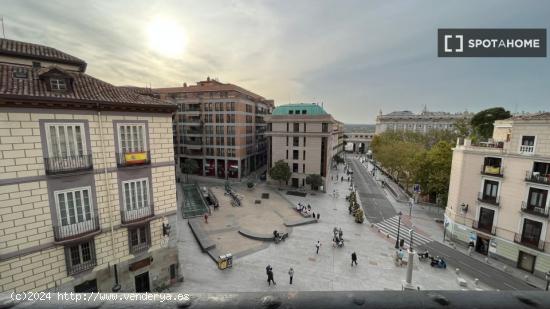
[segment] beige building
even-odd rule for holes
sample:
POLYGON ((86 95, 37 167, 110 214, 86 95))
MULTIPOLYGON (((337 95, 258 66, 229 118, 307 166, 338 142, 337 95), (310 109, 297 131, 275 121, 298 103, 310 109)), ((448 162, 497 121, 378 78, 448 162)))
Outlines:
POLYGON ((266 125, 263 118, 270 113, 274 105, 273 100, 267 100, 261 96, 235 85, 208 78, 193 85, 188 85, 184 83, 183 87, 163 88, 153 90, 161 99, 178 104, 178 110, 173 119, 174 151, 177 164, 181 168, 186 160, 193 160, 197 162, 198 168, 195 174, 203 176, 240 179, 265 166, 267 161, 267 142, 265 136, 266 125))
POLYGON ((454 124, 457 120, 464 119, 470 119, 473 117, 473 113, 463 112, 465 113, 455 113, 453 114, 445 112, 429 112, 426 107, 420 114, 415 114, 410 111, 396 111, 383 115, 381 110, 376 119, 376 128, 375 133, 378 134, 388 131, 408 131, 422 133, 426 133, 433 130, 454 130, 454 124))
POLYGON ((121 291, 150 291, 169 284, 177 279, 178 267, 177 250, 168 247, 163 227, 168 215, 175 214, 176 206, 171 116, 177 106, 122 88, 116 87, 86 74, 84 61, 50 47, 16 41, 0 39, 0 292, 57 290, 62 291, 93 291, 110 292, 116 284, 115 272, 121 291))
POLYGON ((322 175, 324 188, 326 188, 326 180, 331 177, 331 169, 333 162, 333 156, 343 151, 344 141, 343 124, 337 121, 320 106, 316 104, 289 104, 276 107, 271 115, 265 118, 268 125, 268 171, 278 160, 283 160, 288 163, 292 174, 289 185, 296 187, 308 187, 312 189, 306 182, 306 176, 313 174, 322 175))
POLYGON ((518 116, 505 120, 496 121, 493 136, 489 141, 475 144, 470 140, 459 141, 453 152, 452 168, 448 201, 446 212, 447 234, 454 240, 468 243, 473 240, 477 251, 539 276, 550 270, 550 230, 548 226, 550 203, 549 193, 550 189, 550 112, 541 114, 518 116))

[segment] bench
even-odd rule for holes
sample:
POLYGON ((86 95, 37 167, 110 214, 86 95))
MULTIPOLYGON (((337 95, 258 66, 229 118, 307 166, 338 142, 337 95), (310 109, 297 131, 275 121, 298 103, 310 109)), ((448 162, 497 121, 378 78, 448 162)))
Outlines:
MULTIPOLYGON (((266 241, 274 241, 274 237, 272 233, 268 234, 264 234, 255 232, 242 228, 240 230, 239 228, 239 233, 244 236, 255 240, 266 241)), ((287 232, 286 231, 282 232, 279 233, 283 234, 287 232)))
POLYGON ((303 225, 314 223, 317 223, 317 221, 315 218, 309 217, 311 218, 308 218, 297 220, 290 221, 284 222, 284 225, 288 227, 291 227, 303 225))

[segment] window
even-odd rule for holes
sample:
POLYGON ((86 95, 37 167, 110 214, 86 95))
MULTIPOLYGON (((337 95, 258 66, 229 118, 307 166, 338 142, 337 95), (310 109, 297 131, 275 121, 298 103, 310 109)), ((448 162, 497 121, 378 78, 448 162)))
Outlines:
MULTIPOLYGON (((304 123, 304 132, 307 132, 307 123, 304 123)), ((305 144, 304 145, 305 147, 305 144)))
POLYGON ((328 133, 328 123, 322 123, 322 132, 326 133, 327 131, 328 133))
POLYGON ((79 233, 91 230, 89 229, 94 227, 89 224, 93 217, 91 197, 90 198, 91 191, 91 187, 83 187, 60 191, 55 191, 54 194, 58 212, 58 219, 61 224, 61 228, 60 232, 62 237, 72 235, 75 230, 80 230, 79 233))
POLYGON ((303 145, 305 148, 306 144, 306 137, 303 137, 303 145))
POLYGON ((227 134, 234 135, 235 133, 235 127, 233 126, 229 126, 227 129, 227 134))
POLYGON ((299 123, 293 123, 293 132, 299 132, 299 123))
POLYGON ((67 90, 67 86, 66 81, 65 79, 53 78, 51 78, 50 81, 50 86, 52 91, 63 91, 67 90))
POLYGON ((293 146, 297 146, 295 147, 299 146, 299 137, 293 137, 293 146))
POLYGON ((230 157, 235 157, 236 155, 236 150, 234 149, 227 149, 227 156, 230 157))
POLYGON ((483 199, 486 200, 491 201, 495 201, 497 200, 498 188, 499 184, 497 181, 485 180, 483 191, 483 199))
POLYGON ((293 150, 293 158, 294 160, 298 160, 299 158, 299 151, 297 150, 293 150))
POLYGON ((298 171, 298 164, 297 163, 293 163, 293 172, 297 173, 298 171))
POLYGON ((545 208, 546 206, 547 197, 548 195, 548 191, 546 190, 535 188, 530 188, 529 190, 528 203, 528 207, 545 208))
POLYGON ((289 123, 286 123, 286 131, 289 132, 289 123))
POLYGON ((149 196, 149 186, 147 177, 141 179, 126 181, 122 181, 123 191, 123 203, 125 211, 134 214, 138 213, 142 214, 146 212, 150 214, 150 209, 149 205, 150 201, 149 196))
POLYGON ((96 265, 95 251, 94 240, 89 241, 71 246, 65 248, 66 259, 68 270, 69 275, 75 274, 92 268, 96 265))
POLYGON ((221 135, 219 134, 223 135, 224 133, 224 127, 222 126, 216 126, 216 134, 221 135))
POLYGON ((118 124, 119 140, 119 149, 120 153, 144 152, 147 148, 145 134, 145 124, 118 124))
POLYGON ((148 225, 144 225, 133 229, 128 229, 130 243, 129 250, 130 248, 130 253, 134 254, 145 251, 149 248, 150 238, 150 230, 148 225))
POLYGON ((307 114, 307 110, 302 110, 302 114, 307 114))
POLYGON ((534 153, 535 137, 536 136, 522 136, 522 139, 520 147, 520 152, 523 153, 534 153))
POLYGON ((81 123, 50 123, 46 125, 48 149, 48 154, 50 158, 65 158, 76 157, 86 155, 86 147, 84 135, 84 125, 81 123))
POLYGON ((288 150, 286 150, 286 159, 288 159, 288 150))
POLYGON ((292 115, 294 114, 294 111, 293 110, 289 110, 289 114, 292 115))
POLYGON ((303 164, 302 174, 303 173, 305 173, 305 164, 303 164))
POLYGON ((306 152, 307 151, 303 150, 303 155, 302 160, 305 160, 306 158, 306 152))

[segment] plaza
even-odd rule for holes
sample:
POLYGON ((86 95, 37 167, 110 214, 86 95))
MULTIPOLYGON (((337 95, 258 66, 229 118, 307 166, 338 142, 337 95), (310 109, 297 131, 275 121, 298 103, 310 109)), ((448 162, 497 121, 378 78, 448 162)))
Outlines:
MULTIPOLYGON (((359 225, 349 214, 345 197, 349 192, 350 182, 330 181, 327 194, 319 192, 309 193, 304 197, 289 195, 275 187, 259 184, 251 191, 243 184, 234 183, 233 188, 243 199, 243 207, 232 207, 217 190, 224 184, 216 183, 211 184, 220 202, 220 209, 212 212, 208 220, 208 235, 215 241, 219 241, 223 253, 230 252, 235 256, 232 269, 219 270, 216 265, 200 248, 185 219, 177 215, 177 233, 171 240, 178 248, 184 281, 172 289, 176 291, 188 292, 303 291, 401 290, 407 267, 396 266, 394 262, 395 240, 380 232, 367 221, 359 225), (289 210, 288 216, 298 215, 292 208, 299 202, 310 204, 316 214, 320 214, 320 220, 316 223, 286 228, 290 234, 289 238, 279 244, 248 239, 238 233, 241 224, 248 229, 268 232, 281 227, 282 218, 273 211, 282 212, 283 206, 289 210), (337 249, 332 246, 332 229, 339 226, 343 231, 346 246, 337 249), (253 204, 259 193, 270 192, 270 199, 278 200, 276 205, 253 204), (276 285, 268 286, 265 268, 268 264, 272 266, 276 285), (351 252, 357 252, 358 266, 351 267, 351 252), (288 270, 291 266, 295 271, 293 285, 289 284, 288 270), (315 243, 319 240, 322 245, 317 255, 315 243), (266 212, 261 215, 255 212, 259 209, 266 212), (252 218, 245 218, 250 211, 252 218)), ((461 273, 460 276, 467 282, 467 287, 459 286, 454 269, 439 269, 430 267, 429 262, 419 262, 415 255, 414 261, 413 284, 425 290, 448 290, 475 289, 492 290, 493 288, 482 282, 474 283, 474 278, 461 273)), ((343 165, 334 173, 343 175, 343 165)))

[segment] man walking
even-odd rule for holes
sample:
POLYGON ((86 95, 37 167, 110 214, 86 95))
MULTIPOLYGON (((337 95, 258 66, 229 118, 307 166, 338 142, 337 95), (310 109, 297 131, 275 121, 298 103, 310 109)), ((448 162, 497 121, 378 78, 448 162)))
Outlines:
POLYGON ((272 281, 275 286, 277 284, 275 283, 272 269, 270 265, 269 264, 266 268, 267 275, 268 277, 267 281, 269 286, 271 285, 271 283, 272 281))
POLYGON ((205 223, 208 223, 208 215, 206 212, 204 216, 205 223))
POLYGON ((294 271, 292 267, 290 267, 288 274, 289 274, 290 280, 290 285, 292 285, 293 279, 294 271))
POLYGON ((357 256, 355 252, 354 251, 351 255, 352 262, 351 263, 352 268, 353 266, 354 262, 357 267, 357 256))
POLYGON ((316 246, 316 254, 318 254, 320 246, 321 246, 319 239, 318 241, 315 246, 316 246))

